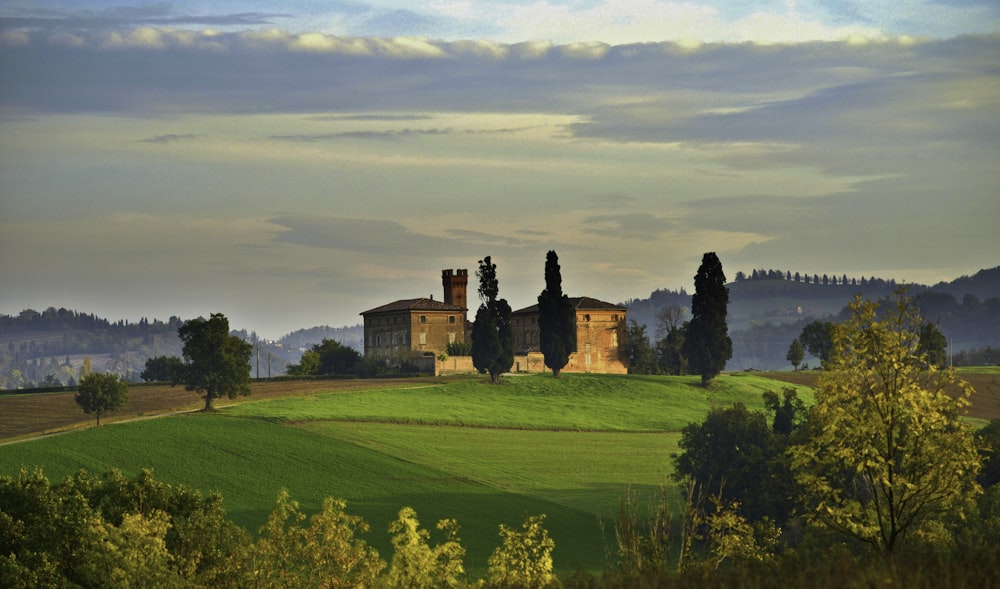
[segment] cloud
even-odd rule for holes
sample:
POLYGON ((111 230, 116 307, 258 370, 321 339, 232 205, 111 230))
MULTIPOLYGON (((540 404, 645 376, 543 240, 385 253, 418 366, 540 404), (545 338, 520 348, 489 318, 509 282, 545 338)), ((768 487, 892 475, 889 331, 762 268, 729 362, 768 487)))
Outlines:
POLYGON ((448 257, 458 251, 466 251, 472 248, 518 248, 530 243, 522 239, 461 228, 443 229, 443 236, 435 236, 411 230, 400 222, 387 220, 350 218, 320 215, 316 216, 282 215, 269 220, 283 229, 277 238, 280 242, 316 248, 326 248, 363 254, 397 257, 448 257))
POLYGON ((342 139, 353 139, 394 140, 425 135, 447 135, 453 132, 448 129, 410 129, 379 131, 350 131, 327 133, 288 135, 271 135, 269 139, 282 141, 305 142, 315 142, 332 141, 342 139))
POLYGON ((165 134, 139 140, 139 142, 147 143, 164 144, 180 141, 187 141, 199 139, 206 136, 203 134, 165 134))

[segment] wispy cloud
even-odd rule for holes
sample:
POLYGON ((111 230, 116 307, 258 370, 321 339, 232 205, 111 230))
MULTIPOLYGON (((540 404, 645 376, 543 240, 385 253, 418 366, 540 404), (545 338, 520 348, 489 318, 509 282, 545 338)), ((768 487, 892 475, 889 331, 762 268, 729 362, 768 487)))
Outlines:
POLYGON ((138 140, 138 141, 144 143, 165 144, 180 141, 189 141, 199 139, 206 136, 203 134, 164 134, 138 140))

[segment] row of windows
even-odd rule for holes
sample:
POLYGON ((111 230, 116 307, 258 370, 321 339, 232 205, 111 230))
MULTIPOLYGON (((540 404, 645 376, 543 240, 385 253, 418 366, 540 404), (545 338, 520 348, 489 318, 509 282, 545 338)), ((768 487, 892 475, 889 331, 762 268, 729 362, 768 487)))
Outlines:
MULTIPOLYGON (((400 333, 380 334, 370 335, 368 339, 368 346, 374 348, 386 346, 404 346, 409 345, 407 331, 400 333)), ((418 334, 418 341, 419 345, 427 345, 427 332, 422 332, 418 334)), ((453 345, 456 341, 456 333, 450 332, 448 335, 448 343, 453 345)))
MULTIPOLYGON (((396 316, 384 317, 376 317, 371 319, 369 323, 370 326, 379 326, 403 324, 407 324, 410 321, 408 317, 400 315, 394 315, 396 316)), ((448 315, 448 324, 455 324, 457 320, 455 315, 448 315)), ((427 315, 419 315, 418 320, 419 323, 427 323, 427 315)))

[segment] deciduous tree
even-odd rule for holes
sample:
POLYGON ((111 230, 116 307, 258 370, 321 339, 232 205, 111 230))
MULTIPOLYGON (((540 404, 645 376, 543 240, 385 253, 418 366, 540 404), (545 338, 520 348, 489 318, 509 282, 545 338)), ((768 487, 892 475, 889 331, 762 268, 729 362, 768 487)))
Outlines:
POLYGON ((878 553, 890 554, 918 532, 941 528, 944 520, 966 510, 981 490, 975 480, 981 465, 971 430, 959 419, 972 388, 950 371, 937 371, 919 351, 920 317, 914 302, 899 290, 893 297, 877 304, 857 297, 850 305, 851 317, 834 330, 834 350, 817 383, 816 402, 810 416, 813 433, 807 442, 792 447, 791 452, 796 479, 803 488, 807 514, 811 521, 867 543, 878 553), (948 395, 946 387, 960 388, 962 395, 948 395))
POLYGON ((477 311, 472 336, 472 357, 475 368, 482 373, 489 373, 492 384, 498 384, 502 373, 510 370, 514 360, 514 344, 513 327, 511 321, 511 308, 505 299, 499 297, 499 286, 496 274, 496 265, 491 262, 490 256, 486 256, 479 264, 477 275, 480 281, 479 290, 481 305, 477 311))
POLYGON ((539 338, 540 350, 544 357, 545 365, 552 369, 554 377, 558 377, 562 368, 568 363, 569 355, 576 350, 576 330, 575 313, 568 296, 563 293, 561 283, 561 273, 556 251, 549 251, 546 258, 545 271, 545 288, 538 297, 539 323, 539 338))
POLYGON ((804 358, 804 350, 799 340, 796 337, 791 343, 786 355, 786 360, 792 364, 794 370, 798 370, 799 366, 802 362, 804 358))
POLYGON ((833 346, 834 323, 815 320, 804 327, 798 339, 800 342, 811 355, 820 359, 822 363, 828 362, 833 346))
POLYGON ((692 298, 692 318, 689 323, 684 342, 684 354, 691 369, 702 376, 702 386, 708 386, 711 380, 721 372, 727 362, 732 356, 732 343, 728 334, 727 317, 729 292, 725 284, 726 280, 720 260, 713 251, 703 254, 702 262, 695 277, 695 292, 692 298))
POLYGON ((147 382, 166 382, 177 383, 181 382, 184 368, 184 364, 182 360, 175 356, 164 356, 148 358, 145 364, 144 370, 140 373, 140 377, 147 382))
POLYGON ((187 321, 178 329, 178 334, 183 343, 183 354, 185 366, 182 382, 188 390, 202 393, 205 400, 204 411, 212 411, 214 399, 225 396, 231 399, 238 395, 250 395, 250 359, 253 345, 229 334, 229 320, 222 314, 212 314, 209 319, 199 318, 187 321))
POLYGON ((86 414, 96 414, 96 423, 99 427, 101 418, 105 413, 115 411, 125 406, 128 400, 128 385, 116 375, 111 373, 91 373, 82 379, 75 397, 76 402, 86 414))

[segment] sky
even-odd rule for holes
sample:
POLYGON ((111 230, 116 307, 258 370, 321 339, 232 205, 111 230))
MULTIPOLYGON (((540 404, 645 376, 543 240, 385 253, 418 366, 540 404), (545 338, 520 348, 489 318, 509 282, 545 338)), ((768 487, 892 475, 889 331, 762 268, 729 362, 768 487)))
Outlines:
POLYGON ((1000 8, 996 0, 784 1, 531 0, 131 2, 127 0, 8 0, 0 4, 0 314, 62 306, 114 320, 227 315, 232 326, 272 338, 315 325, 355 325, 362 311, 399 299, 442 295, 441 270, 468 268, 473 309, 478 260, 491 255, 503 295, 515 309, 531 305, 543 288, 546 251, 558 253, 565 293, 619 303, 663 288, 691 290, 703 253, 716 252, 728 277, 762 268, 932 284, 1000 265, 1000 8))

